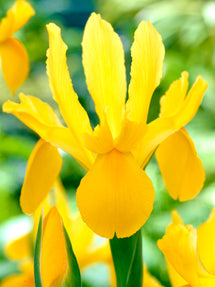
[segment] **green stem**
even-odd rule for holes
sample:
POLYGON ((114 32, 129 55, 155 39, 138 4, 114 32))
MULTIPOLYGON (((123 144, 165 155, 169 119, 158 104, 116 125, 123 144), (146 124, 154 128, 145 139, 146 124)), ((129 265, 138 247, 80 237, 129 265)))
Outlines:
POLYGON ((117 283, 117 287, 142 287, 143 279, 143 270, 142 247, 142 239, 141 230, 140 230, 132 236, 127 238, 117 238, 116 236, 110 240, 110 245, 114 264, 116 275, 117 283))

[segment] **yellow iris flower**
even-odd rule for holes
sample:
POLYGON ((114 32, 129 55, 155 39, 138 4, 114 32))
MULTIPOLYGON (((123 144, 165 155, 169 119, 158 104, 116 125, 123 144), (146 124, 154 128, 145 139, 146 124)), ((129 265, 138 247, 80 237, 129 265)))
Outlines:
POLYGON ((23 0, 17 0, 13 6, 7 12, 6 17, 1 20, 0 27, 0 54, 3 74, 8 87, 12 92, 12 93, 23 83, 27 76, 29 71, 29 62, 27 53, 24 47, 19 40, 13 37, 14 32, 15 33, 23 27, 35 13, 32 7, 27 1, 23 0))
POLYGON ((173 287, 187 286, 198 287, 211 287, 215 286, 215 213, 215 209, 213 209, 208 220, 196 229, 191 225, 184 226, 182 220, 176 212, 173 212, 173 223, 167 227, 167 231, 163 238, 158 241, 158 246, 167 260, 169 273, 171 281, 173 287))
MULTIPOLYGON (((52 23, 47 26, 49 37, 49 48, 47 52, 47 71, 53 96, 59 107, 67 127, 63 125, 51 107, 37 98, 20 94, 20 104, 9 101, 3 105, 4 112, 11 113, 36 132, 47 142, 46 149, 49 150, 48 145, 58 147, 71 154, 87 172, 80 184, 77 191, 77 204, 83 219, 94 232, 106 238, 111 238, 116 234, 118 238, 130 236, 140 229, 148 218, 153 208, 154 196, 154 189, 151 181, 143 169, 159 145, 163 142, 164 146, 158 150, 157 157, 163 175, 171 195, 182 200, 192 199, 201 188, 204 181, 204 172, 192 142, 185 130, 181 128, 193 118, 197 111, 207 86, 206 82, 199 76, 188 93, 188 73, 184 72, 179 80, 174 82, 161 100, 161 112, 160 117, 147 124, 147 116, 152 94, 160 82, 162 76, 164 53, 164 48, 161 37, 151 23, 142 21, 135 32, 134 41, 131 50, 132 59, 131 72, 131 79, 128 90, 128 99, 126 103, 126 78, 123 47, 120 39, 109 23, 102 19, 99 15, 92 13, 85 27, 82 44, 83 50, 83 63, 88 89, 95 103, 95 108, 101 122, 92 130, 88 115, 79 102, 71 81, 66 62, 66 56, 67 46, 62 40, 59 27, 52 23), (163 153, 170 144, 170 152, 166 163, 163 153), (194 186, 194 193, 190 192, 190 185, 194 186), (179 160, 176 165, 171 159, 179 160), (177 185, 179 178, 183 185, 177 185), (186 178, 190 173, 190 181, 186 178), (171 183, 175 178, 176 184, 171 183), (169 179, 173 172, 174 177, 169 179), (169 139, 170 134, 174 137, 169 139)), ((22 196, 21 205, 24 212, 33 213, 36 207, 32 202, 32 196, 36 198, 37 204, 44 198, 49 190, 43 182, 39 193, 35 188, 36 194, 32 195, 32 186, 38 186, 44 176, 40 173, 38 164, 54 168, 57 175, 57 168, 53 167, 54 156, 51 160, 52 164, 47 163, 47 157, 39 156, 40 150, 37 145, 37 150, 31 158, 26 177, 30 176, 25 182, 25 191, 22 196), (33 165, 34 172, 30 169, 33 165)), ((54 182, 55 178, 49 172, 49 181, 54 182)), ((57 159, 57 166, 60 167, 58 155, 54 152, 57 159)))
POLYGON ((160 284, 158 280, 149 273, 147 268, 145 264, 144 266, 143 273, 144 276, 143 281, 143 285, 141 286, 146 287, 162 287, 164 286, 160 284))
POLYGON ((62 220, 66 228, 72 244, 73 250, 77 259, 79 267, 81 271, 93 264, 98 262, 102 262, 112 266, 111 253, 107 239, 99 243, 98 244, 96 236, 86 225, 82 220, 79 213, 70 215, 66 196, 62 184, 58 181, 53 189, 53 193, 46 198, 34 214, 34 228, 31 233, 29 233, 11 242, 6 246, 5 251, 8 258, 19 263, 20 274, 16 274, 9 276, 3 280, 0 284, 1 287, 31 287, 35 286, 33 262, 33 247, 35 240, 42 208, 44 215, 44 228, 42 242, 41 264, 42 276, 44 279, 43 286, 50 286, 49 283, 58 277, 62 279, 65 274, 67 266, 67 257, 65 249, 65 240, 62 231, 62 220), (51 207, 51 202, 55 201, 56 207, 51 207))

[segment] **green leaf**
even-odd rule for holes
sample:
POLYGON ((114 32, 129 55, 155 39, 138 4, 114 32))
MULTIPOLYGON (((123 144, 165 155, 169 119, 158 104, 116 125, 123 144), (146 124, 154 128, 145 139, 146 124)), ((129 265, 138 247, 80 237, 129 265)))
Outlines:
POLYGON ((43 286, 42 283, 40 271, 40 256, 42 241, 43 222, 43 220, 42 215, 41 215, 38 228, 36 240, 34 256, 34 268, 35 286, 37 287, 41 287, 43 286))
POLYGON ((143 272, 142 249, 142 241, 141 230, 140 230, 132 236, 127 238, 117 238, 116 236, 110 240, 110 245, 116 273, 117 283, 117 287, 142 287, 143 279, 143 272))
POLYGON ((69 265, 69 270, 66 278, 64 282, 63 287, 81 287, 81 276, 79 268, 76 257, 75 257, 70 240, 67 232, 64 226, 64 232, 66 244, 67 253, 68 257, 69 265))

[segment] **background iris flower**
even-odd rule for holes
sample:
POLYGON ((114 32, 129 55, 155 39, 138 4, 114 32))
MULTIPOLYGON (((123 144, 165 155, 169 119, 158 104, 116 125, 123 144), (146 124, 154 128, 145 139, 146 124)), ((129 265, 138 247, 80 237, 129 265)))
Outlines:
POLYGON ((12 36, 24 26, 35 13, 34 10, 28 2, 24 0, 17 0, 13 6, 13 7, 8 10, 6 17, 1 20, 0 27, 0 52, 2 69, 5 80, 9 89, 14 93, 17 88, 24 82, 27 77, 29 70, 29 62, 27 53, 24 47, 19 40, 12 36))
POLYGON ((158 241, 158 246, 163 253, 167 261, 168 269, 171 281, 173 287, 177 287, 183 285, 195 287, 210 287, 215 286, 215 258, 214 254, 215 234, 215 209, 213 209, 207 221, 201 225, 196 229, 191 225, 184 226, 183 222, 177 212, 173 212, 173 221, 171 225, 167 227, 167 231, 163 238, 158 241))

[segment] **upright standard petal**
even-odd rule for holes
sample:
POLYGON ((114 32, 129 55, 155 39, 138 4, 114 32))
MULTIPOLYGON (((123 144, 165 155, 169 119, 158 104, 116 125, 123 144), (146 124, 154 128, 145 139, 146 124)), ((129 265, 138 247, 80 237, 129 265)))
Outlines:
POLYGON ((215 208, 213 208, 210 215, 208 220, 200 226, 197 230, 197 234, 198 238, 197 243, 199 256, 204 267, 208 272, 214 275, 215 275, 215 208))
POLYGON ((169 117, 176 114, 179 111, 183 104, 185 99, 188 87, 188 72, 184 71, 181 75, 181 78, 180 78, 172 83, 166 93, 161 97, 160 102, 160 117, 169 117))
POLYGON ((175 117, 176 125, 179 126, 184 126, 189 122, 190 122, 197 112, 200 105, 201 105, 202 99, 206 90, 208 86, 207 81, 203 80, 201 76, 198 76, 195 81, 188 93, 182 105, 181 104, 181 109, 176 113, 174 119, 175 117))
POLYGON ((3 105, 3 111, 14 115, 26 125, 40 135, 42 138, 56 146, 59 147, 69 153, 87 170, 93 165, 94 159, 91 153, 85 148, 80 146, 79 142, 75 136, 71 132, 68 128, 62 126, 57 116, 49 105, 43 102, 37 98, 30 96, 26 96, 23 94, 19 94, 21 102, 20 104, 8 101, 3 105))
POLYGON ((207 87, 207 83, 199 76, 191 88, 187 96, 184 98, 184 92, 186 89, 186 73, 183 73, 180 79, 172 83, 164 98, 163 96, 161 99, 161 104, 165 104, 165 113, 164 110, 164 106, 162 106, 161 111, 161 117, 153 121, 148 124, 145 132, 142 138, 132 152, 137 159, 140 166, 144 167, 148 160, 154 152, 160 143, 165 140, 169 136, 187 124, 195 115, 201 103, 202 99, 207 87), (175 105, 170 104, 169 100, 171 99, 171 96, 175 97, 180 102, 179 108, 177 101, 175 105), (183 101, 179 100, 180 96, 184 99, 183 101), (177 88, 181 85, 181 90, 177 88), (183 82, 179 85, 179 81, 183 82), (182 94, 176 95, 178 92, 182 94))
POLYGON ((12 93, 24 82, 27 77, 29 70, 29 61, 27 53, 24 47, 23 46, 17 39, 13 38, 8 38, 8 39, 1 43, 0 46, 0 52, 2 68, 3 74, 8 87, 12 92, 12 93))
POLYGON ((199 193, 203 186, 205 178, 205 174, 203 166, 201 161, 197 154, 194 144, 192 140, 189 135, 183 127, 182 129, 171 135, 164 141, 160 144, 156 152, 156 158, 163 178, 167 189, 173 199, 178 199, 181 201, 185 201, 193 198, 199 193))
POLYGON ((107 238, 112 238, 115 233, 118 238, 130 236, 140 229, 148 218, 153 208, 154 196, 154 191, 152 183, 144 171, 139 168, 131 154, 123 154, 114 149, 110 153, 98 156, 92 168, 82 180, 77 191, 77 204, 83 219, 90 228, 97 234, 107 238))
POLYGON ((28 214, 32 214, 37 209, 40 204, 44 199, 53 186, 60 172, 62 164, 62 160, 56 147, 53 146, 44 140, 40 139, 36 145, 29 159, 26 171, 25 179, 23 185, 21 192, 20 202, 23 212, 28 214))
POLYGON ((143 20, 139 25, 135 33, 134 42, 131 48, 132 61, 131 70, 131 79, 129 87, 129 99, 126 105, 126 110, 128 118, 133 121, 142 122, 146 122, 147 120, 148 111, 152 95, 154 91, 159 84, 162 76, 163 63, 165 51, 160 34, 156 30, 150 22, 147 23, 143 20))
POLYGON ((13 33, 14 33, 24 26, 35 13, 35 12, 31 5, 27 1, 23 0, 17 0, 11 9, 10 9, 13 14, 14 21, 13 22, 13 33))
POLYGON ((103 124, 105 116, 112 133, 113 138, 117 137, 120 131, 122 118, 124 113, 124 107, 126 95, 126 79, 123 47, 120 38, 114 31, 110 24, 104 20, 99 15, 92 13, 85 27, 82 45, 83 49, 83 63, 88 89, 95 103, 96 111, 100 119, 100 123, 103 124))
POLYGON ((74 136, 83 148, 83 142, 82 137, 83 133, 91 133, 92 131, 87 113, 81 105, 78 99, 78 97, 73 88, 66 61, 66 54, 67 48, 66 44, 62 41, 60 28, 54 24, 52 23, 47 25, 47 29, 49 34, 49 48, 47 52, 47 72, 49 77, 50 85, 55 100, 58 104, 62 115, 66 123, 74 136))

